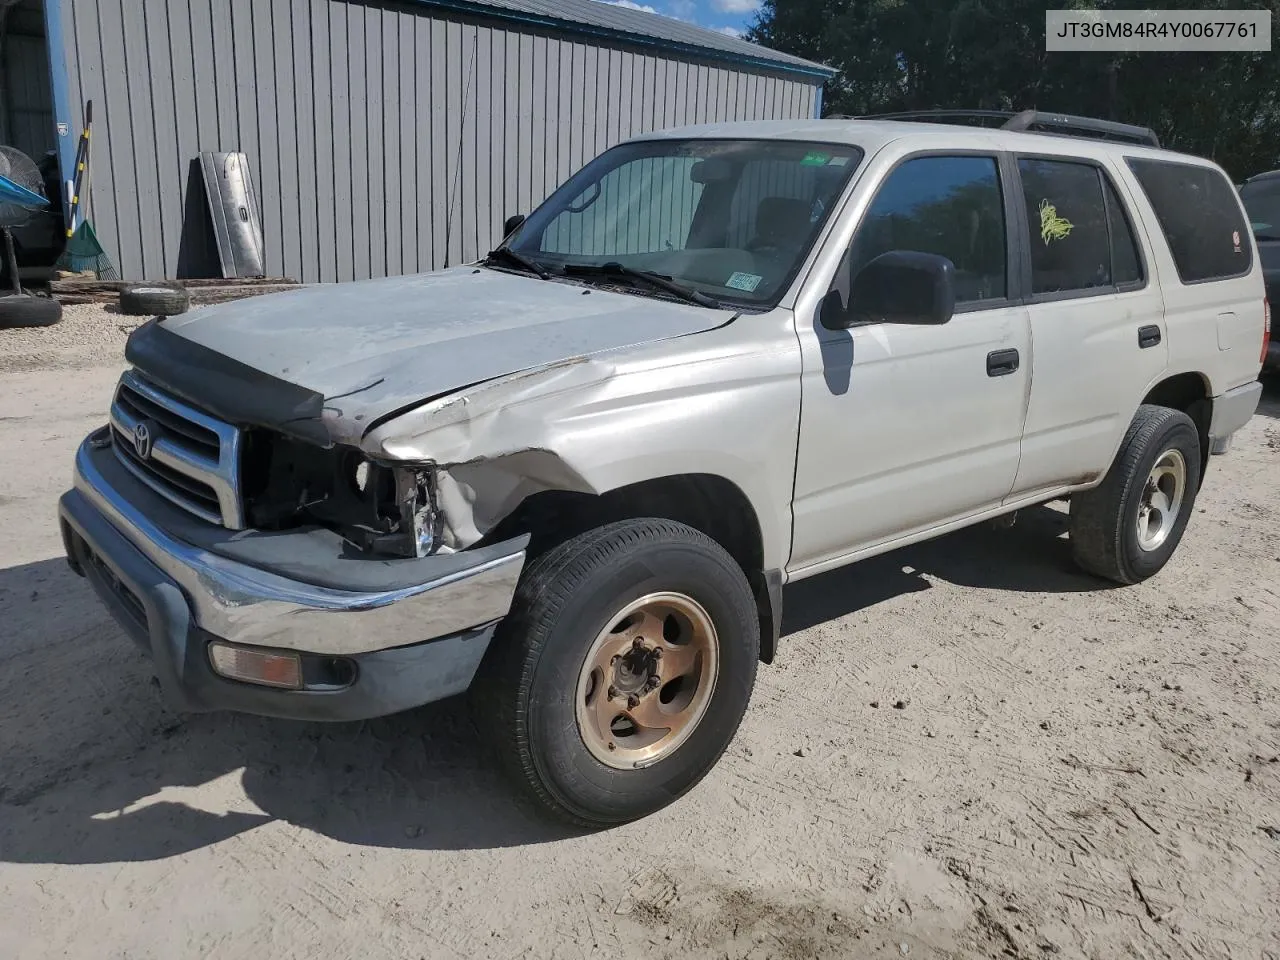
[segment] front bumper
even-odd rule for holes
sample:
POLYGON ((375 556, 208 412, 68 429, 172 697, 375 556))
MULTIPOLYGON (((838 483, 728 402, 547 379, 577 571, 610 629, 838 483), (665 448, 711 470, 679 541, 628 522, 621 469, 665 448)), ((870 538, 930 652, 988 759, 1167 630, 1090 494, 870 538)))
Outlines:
POLYGON ((226 710, 311 720, 354 720, 393 713, 462 692, 469 686, 499 620, 507 613, 523 565, 525 539, 425 560, 374 561, 327 556, 333 544, 317 534, 255 538, 254 534, 220 532, 226 542, 195 544, 171 535, 155 518, 176 520, 169 507, 122 471, 97 433, 82 445, 76 457, 75 485, 59 502, 60 523, 70 565, 84 575, 131 638, 150 656, 163 691, 175 708, 193 712, 226 710), (296 651, 303 656, 303 689, 278 689, 222 678, 211 667, 207 646, 216 639, 249 647, 296 651), (332 571, 348 569, 359 589, 340 589, 332 581, 332 571), (310 583, 280 571, 316 571, 310 583))

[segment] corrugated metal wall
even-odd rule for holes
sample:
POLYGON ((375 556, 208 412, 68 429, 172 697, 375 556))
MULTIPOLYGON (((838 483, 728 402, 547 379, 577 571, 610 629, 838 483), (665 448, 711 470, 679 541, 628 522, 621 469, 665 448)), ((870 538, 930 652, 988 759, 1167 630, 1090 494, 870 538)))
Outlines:
POLYGON ((567 37, 512 31, 496 21, 439 19, 410 4, 323 0, 146 0, 84 0, 63 0, 72 99, 95 101, 92 214, 97 232, 127 279, 200 275, 214 263, 198 177, 192 181, 192 163, 200 151, 243 150, 251 159, 262 209, 268 272, 315 283, 430 270, 476 257, 496 243, 505 215, 528 211, 573 171, 609 145, 646 130, 714 120, 814 116, 816 82, 753 74, 580 42, 567 37))

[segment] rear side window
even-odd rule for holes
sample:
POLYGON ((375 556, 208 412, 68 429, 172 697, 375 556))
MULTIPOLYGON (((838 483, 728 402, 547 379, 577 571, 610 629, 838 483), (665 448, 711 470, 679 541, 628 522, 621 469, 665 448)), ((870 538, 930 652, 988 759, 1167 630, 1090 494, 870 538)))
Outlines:
POLYGON ((1231 278, 1246 274, 1252 266, 1251 246, 1248 241, 1248 227, 1243 218, 1235 191, 1225 177, 1215 169, 1196 165, 1153 160, 1128 158, 1127 162, 1150 202, 1169 246, 1181 280, 1185 284, 1231 278))
POLYGON ((1029 223, 1031 242, 1032 293, 1039 294, 1075 292, 1113 286, 1112 255, 1108 207, 1097 167, 1082 163, 1023 158, 1018 163, 1029 223))

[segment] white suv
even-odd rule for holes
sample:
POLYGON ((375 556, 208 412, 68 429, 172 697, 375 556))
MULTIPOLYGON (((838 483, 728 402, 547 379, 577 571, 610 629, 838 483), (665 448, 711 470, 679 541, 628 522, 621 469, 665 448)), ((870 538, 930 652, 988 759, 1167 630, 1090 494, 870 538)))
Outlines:
POLYGON ((133 335, 108 425, 84 441, 60 517, 69 556, 152 660, 164 690, 177 707, 333 720, 378 716, 469 690, 515 780, 549 810, 584 825, 608 825, 651 813, 693 787, 727 747, 748 704, 758 665, 777 656, 784 584, 1034 504, 1069 496, 1074 554, 1087 571, 1128 584, 1156 574, 1181 539, 1208 461, 1255 412, 1269 320, 1253 237, 1232 184, 1213 163, 1156 149, 1148 133, 1080 119, 1024 116, 1011 121, 1075 135, 880 120, 742 123, 653 133, 612 148, 571 178, 482 262, 429 275, 301 290, 152 321, 133 335))

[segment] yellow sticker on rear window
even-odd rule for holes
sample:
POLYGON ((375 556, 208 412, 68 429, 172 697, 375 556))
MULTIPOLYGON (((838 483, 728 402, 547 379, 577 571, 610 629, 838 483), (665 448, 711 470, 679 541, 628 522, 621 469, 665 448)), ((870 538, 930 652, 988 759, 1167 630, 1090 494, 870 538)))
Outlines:
POLYGON ((1046 199, 1040 202, 1039 208, 1042 240, 1046 246, 1053 240, 1060 240, 1066 238, 1071 232, 1074 224, 1057 214, 1056 207, 1046 199))

